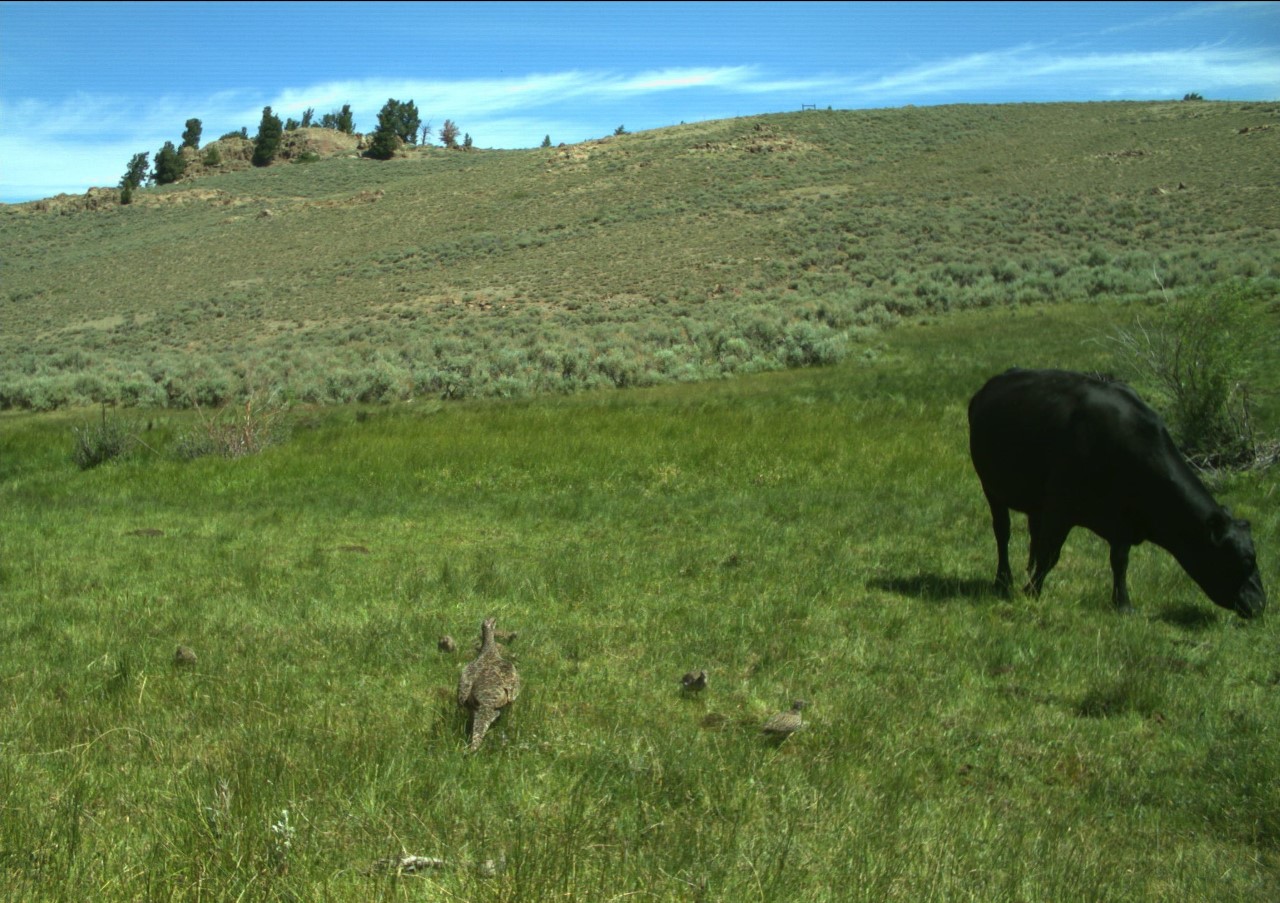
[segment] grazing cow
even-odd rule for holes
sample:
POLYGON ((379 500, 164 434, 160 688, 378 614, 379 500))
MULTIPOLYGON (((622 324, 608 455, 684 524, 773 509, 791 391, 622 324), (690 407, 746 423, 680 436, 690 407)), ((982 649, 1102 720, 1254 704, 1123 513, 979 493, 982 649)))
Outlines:
POLYGON ((1216 502, 1179 453, 1160 418, 1126 385, 1074 372, 1012 369, 992 378, 972 397, 969 407, 971 457, 990 507, 998 554, 997 585, 1007 593, 1013 586, 1009 560, 1010 508, 1027 514, 1030 537, 1028 594, 1038 595, 1072 527, 1085 526, 1108 542, 1113 580, 1112 601, 1119 610, 1132 610, 1125 582, 1130 548, 1147 539, 1169 551, 1214 603, 1248 619, 1262 612, 1266 603, 1248 522, 1236 519, 1216 502))

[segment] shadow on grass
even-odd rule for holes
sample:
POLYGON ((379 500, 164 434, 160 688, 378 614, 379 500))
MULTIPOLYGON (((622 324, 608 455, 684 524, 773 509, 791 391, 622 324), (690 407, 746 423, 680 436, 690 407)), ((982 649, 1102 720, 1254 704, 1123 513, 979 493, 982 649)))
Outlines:
POLYGON ((1175 626, 1194 631, 1205 630, 1217 624, 1222 617, 1218 611, 1208 607, 1191 603, 1167 604, 1156 616, 1156 620, 1175 626))
POLYGON ((921 573, 912 575, 876 577, 868 581, 868 587, 901 595, 938 602, 962 599, 972 601, 999 598, 992 581, 929 573, 921 573))

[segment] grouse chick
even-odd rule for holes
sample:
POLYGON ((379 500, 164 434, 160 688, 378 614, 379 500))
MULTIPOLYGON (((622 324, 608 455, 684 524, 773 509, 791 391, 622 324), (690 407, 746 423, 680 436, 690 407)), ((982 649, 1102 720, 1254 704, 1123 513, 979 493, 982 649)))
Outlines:
POLYGON ((692 693, 698 693, 707 687, 707 673, 704 669, 697 671, 689 671, 682 677, 681 682, 682 688, 685 692, 692 693))

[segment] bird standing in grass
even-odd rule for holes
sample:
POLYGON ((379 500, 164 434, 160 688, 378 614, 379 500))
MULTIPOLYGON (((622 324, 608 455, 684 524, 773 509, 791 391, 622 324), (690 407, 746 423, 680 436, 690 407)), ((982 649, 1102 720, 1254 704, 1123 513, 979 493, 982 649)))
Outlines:
POLYGON ((520 688, 520 677, 513 663, 503 659, 495 637, 496 620, 491 617, 484 620, 481 627, 481 647, 476 658, 464 668, 458 682, 458 705, 470 711, 469 748, 472 752, 479 748, 489 727, 501 715, 501 710, 517 698, 520 688))
POLYGON ((697 671, 689 671, 682 677, 681 681, 682 689, 688 693, 698 693, 705 689, 707 685, 707 673, 704 669, 697 671))
POLYGON ((180 668, 188 668, 193 667, 197 664, 198 658, 194 650, 187 646, 178 644, 173 659, 174 666, 180 668))
POLYGON ((762 729, 765 734, 777 738, 784 738, 803 728, 804 725, 800 710, 806 706, 805 700, 795 700, 790 710, 775 714, 766 721, 762 729))

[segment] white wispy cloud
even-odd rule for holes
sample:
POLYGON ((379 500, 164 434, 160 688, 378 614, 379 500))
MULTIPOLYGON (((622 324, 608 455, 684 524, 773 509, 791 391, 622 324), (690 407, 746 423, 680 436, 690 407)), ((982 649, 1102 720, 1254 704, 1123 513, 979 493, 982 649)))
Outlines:
POLYGON ((556 141, 574 142, 609 131, 618 120, 640 129, 700 118, 691 113, 738 98, 752 105, 748 112, 793 108, 800 101, 845 107, 977 101, 1178 97, 1190 89, 1206 95, 1280 98, 1280 47, 1246 49, 1210 46, 1141 53, 1104 53, 1063 50, 1050 45, 1025 45, 992 52, 969 54, 888 73, 831 72, 804 76, 779 76, 752 66, 666 68, 640 72, 564 71, 507 77, 448 80, 376 79, 319 82, 257 97, 245 92, 221 92, 202 97, 171 95, 139 98, 76 94, 53 106, 20 99, 0 103, 0 198, 10 202, 116 183, 133 153, 156 150, 167 140, 177 140, 188 117, 201 118, 206 140, 244 126, 253 134, 266 104, 282 117, 298 117, 309 107, 321 115, 350 103, 359 129, 373 130, 377 112, 388 99, 414 100, 425 120, 454 119, 484 147, 528 147, 550 132, 556 141))
POLYGON ((1165 24, 1228 15, 1238 18, 1242 15, 1272 16, 1280 4, 1272 0, 1229 0, 1229 2, 1217 2, 1182 6, 1161 14, 1102 29, 1098 34, 1109 35, 1142 30, 1148 30, 1165 24))
MULTIPOLYGON (((420 110, 441 110, 443 115, 476 117, 504 112, 521 112, 576 100, 615 101, 625 98, 691 89, 742 90, 756 74, 752 67, 666 69, 629 75, 616 73, 572 71, 505 78, 451 80, 377 79, 330 82, 303 88, 287 89, 269 101, 275 110, 299 111, 312 106, 319 112, 347 103, 370 122, 388 98, 414 99, 420 110)), ((251 112, 256 119, 261 111, 243 111, 246 116, 251 112)))
POLYGON ((1032 97, 1045 94, 1060 98, 1121 97, 1137 99, 1180 96, 1190 89, 1209 96, 1241 90, 1255 97, 1280 97, 1280 48, 1237 49, 1215 46, 1151 52, 1100 53, 1059 51, 1051 47, 1029 45, 996 52, 972 54, 847 85, 850 98, 861 102, 902 101, 907 94, 931 97, 937 101, 970 94, 1017 89, 1032 97))

